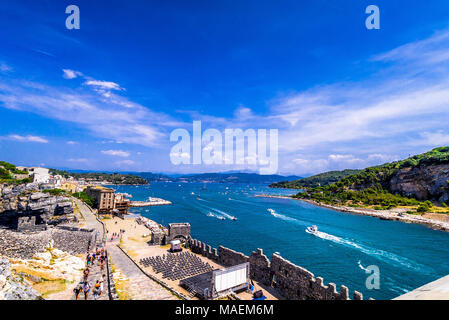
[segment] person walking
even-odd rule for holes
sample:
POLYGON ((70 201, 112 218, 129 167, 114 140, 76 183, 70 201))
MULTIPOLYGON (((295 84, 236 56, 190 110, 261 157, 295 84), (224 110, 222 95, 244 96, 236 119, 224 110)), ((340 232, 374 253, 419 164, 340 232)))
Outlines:
POLYGON ((83 289, 84 294, 85 298, 85 300, 88 300, 89 290, 90 292, 91 287, 90 283, 86 281, 84 284, 83 289))
POLYGON ((81 292, 83 289, 82 283, 78 283, 78 284, 73 290, 75 294, 75 300, 79 300, 79 296, 81 292))
POLYGON ((93 294, 94 300, 97 300, 100 296, 100 287, 101 285, 99 280, 98 279, 95 285, 94 284, 93 294))

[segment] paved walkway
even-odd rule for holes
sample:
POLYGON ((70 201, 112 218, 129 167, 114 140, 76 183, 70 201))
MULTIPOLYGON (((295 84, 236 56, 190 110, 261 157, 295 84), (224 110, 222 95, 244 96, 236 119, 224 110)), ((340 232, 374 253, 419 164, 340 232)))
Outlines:
POLYGON ((114 267, 120 270, 121 274, 128 279, 125 286, 126 294, 131 300, 175 300, 179 299, 170 293, 170 292, 148 277, 117 247, 115 243, 108 242, 107 247, 108 252, 112 260, 114 267))
MULTIPOLYGON (((170 292, 148 277, 116 246, 118 242, 107 242, 106 249, 113 265, 123 276, 127 278, 127 281, 124 281, 124 289, 126 292, 126 296, 133 300, 177 300, 177 297, 173 296, 170 292)), ((96 218, 93 212, 81 201, 77 199, 75 200, 80 211, 86 222, 85 228, 99 230, 101 239, 103 239, 103 226, 96 218)), ((95 265, 91 273, 89 280, 93 286, 97 278, 101 277, 99 271, 95 271, 95 265)), ((104 287, 106 288, 107 284, 105 282, 104 287)), ((105 295, 107 298, 107 291, 105 295)))

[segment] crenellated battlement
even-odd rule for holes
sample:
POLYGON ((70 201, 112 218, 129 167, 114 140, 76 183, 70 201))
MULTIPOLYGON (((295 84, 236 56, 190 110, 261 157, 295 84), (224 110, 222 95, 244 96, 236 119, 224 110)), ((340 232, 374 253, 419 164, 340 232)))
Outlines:
MULTIPOLYGON (((247 262, 250 262, 250 278, 259 282, 265 285, 274 287, 284 298, 292 300, 349 300, 349 289, 342 284, 339 291, 334 283, 325 284, 322 277, 315 277, 313 273, 302 267, 298 266, 282 257, 279 253, 273 253, 271 262, 261 249, 257 249, 249 257, 240 252, 221 246, 217 249, 210 246, 196 239, 189 239, 189 246, 192 252, 202 255, 222 265, 227 267, 247 262)), ((358 300, 363 300, 363 295, 355 290, 351 299, 358 300)))

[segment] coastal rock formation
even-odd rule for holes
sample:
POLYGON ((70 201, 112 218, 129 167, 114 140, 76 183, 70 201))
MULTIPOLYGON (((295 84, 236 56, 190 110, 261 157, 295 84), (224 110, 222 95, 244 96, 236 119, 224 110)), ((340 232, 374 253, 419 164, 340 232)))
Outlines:
POLYGON ((449 177, 449 164, 441 164, 419 167, 410 167, 401 169, 396 172, 390 181, 389 189, 393 193, 399 193, 405 196, 413 197, 419 200, 435 200, 441 202, 445 202, 449 200, 449 187, 448 183, 449 177))
POLYGON ((10 271, 10 263, 8 259, 2 258, 0 256, 0 300, 35 300, 40 298, 40 294, 36 291, 28 284, 26 280, 15 274, 10 271))
POLYGON ((37 192, 38 186, 34 183, 12 186, 4 185, 0 187, 0 224, 6 226, 14 228, 23 231, 30 231, 46 229, 47 224, 56 224, 67 221, 66 216, 73 213, 73 205, 69 198, 58 196, 53 196, 47 193, 37 192))

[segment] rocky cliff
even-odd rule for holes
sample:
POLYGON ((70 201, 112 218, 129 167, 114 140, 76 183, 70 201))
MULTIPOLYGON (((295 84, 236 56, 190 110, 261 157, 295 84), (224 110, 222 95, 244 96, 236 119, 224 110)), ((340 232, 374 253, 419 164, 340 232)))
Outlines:
POLYGON ((419 200, 435 200, 441 202, 445 202, 449 200, 449 186, 448 182, 449 178, 449 164, 440 164, 438 165, 434 165, 415 167, 411 167, 400 169, 394 174, 390 181, 389 188, 392 193, 399 193, 404 196, 413 197, 419 200))
POLYGON ((36 291, 28 284, 26 280, 17 275, 13 274, 10 270, 10 265, 9 260, 0 257, 0 300, 35 300, 40 298, 40 294, 36 291))
POLYGON ((58 196, 53 196, 47 193, 38 192, 38 186, 34 183, 10 186, 8 185, 0 185, 0 225, 11 227, 23 230, 31 229, 37 226, 45 226, 50 223, 54 222, 56 224, 61 217, 73 213, 73 205, 69 198, 58 196))

